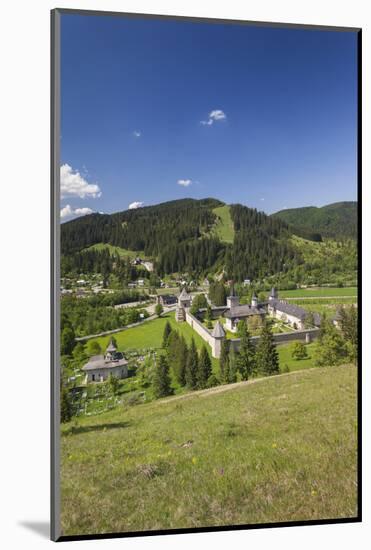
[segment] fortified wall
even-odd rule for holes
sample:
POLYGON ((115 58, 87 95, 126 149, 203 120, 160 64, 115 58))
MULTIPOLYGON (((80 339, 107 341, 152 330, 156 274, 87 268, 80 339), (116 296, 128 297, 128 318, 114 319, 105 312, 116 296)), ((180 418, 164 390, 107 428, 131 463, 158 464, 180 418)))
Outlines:
MULTIPOLYGON (((190 312, 191 296, 183 289, 178 299, 178 304, 176 312, 176 320, 179 322, 187 322, 192 328, 211 347, 212 356, 216 359, 220 357, 222 342, 226 338, 226 334, 222 324, 218 320, 212 331, 206 328, 204 324, 192 314, 190 312)), ((301 341, 306 343, 310 343, 319 336, 319 328, 307 328, 309 329, 295 330, 289 332, 274 334, 273 337, 276 344, 278 345, 293 341, 301 341)), ((212 308, 212 316, 214 320, 225 313, 233 299, 237 302, 238 298, 233 296, 228 298, 230 303, 225 306, 212 308)), ((231 345, 235 351, 239 350, 241 339, 239 338, 229 339, 231 345)), ((255 345, 259 342, 260 336, 253 336, 251 339, 255 345)), ((257 300, 255 296, 253 298, 254 302, 253 307, 257 307, 257 300)), ((203 314, 206 310, 202 309, 199 313, 203 314)))

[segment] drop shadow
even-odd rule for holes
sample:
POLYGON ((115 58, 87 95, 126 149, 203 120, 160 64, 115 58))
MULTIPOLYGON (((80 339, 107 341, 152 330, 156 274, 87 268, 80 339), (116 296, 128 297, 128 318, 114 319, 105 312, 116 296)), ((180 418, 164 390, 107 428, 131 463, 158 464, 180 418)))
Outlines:
POLYGON ((17 524, 39 535, 43 538, 50 539, 50 524, 49 522, 37 521, 21 521, 17 524))

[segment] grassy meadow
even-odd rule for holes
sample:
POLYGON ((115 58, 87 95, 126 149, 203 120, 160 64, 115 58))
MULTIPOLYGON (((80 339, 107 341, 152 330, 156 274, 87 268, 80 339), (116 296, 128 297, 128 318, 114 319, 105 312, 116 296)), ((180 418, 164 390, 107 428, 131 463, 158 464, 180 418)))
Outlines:
POLYGON ((357 287, 308 287, 310 288, 305 288, 290 290, 285 290, 279 291, 279 298, 302 298, 307 299, 314 298, 347 297, 353 297, 356 301, 357 297, 357 287))
POLYGON ((218 221, 214 229, 214 231, 221 241, 229 243, 233 243, 234 237, 234 225, 230 213, 230 209, 229 205, 225 205, 213 209, 213 213, 218 217, 218 221))
MULTIPOLYGON (((124 352, 128 350, 135 349, 141 350, 151 348, 161 348, 164 328, 167 321, 169 321, 173 329, 178 330, 185 338, 188 345, 193 337, 199 350, 204 344, 207 345, 203 339, 186 323, 177 323, 175 320, 175 313, 172 312, 164 314, 158 318, 144 323, 140 326, 131 328, 114 334, 117 342, 118 349, 124 352)), ((102 349, 106 348, 110 340, 110 336, 94 338, 100 344, 102 349)), ((216 368, 218 364, 218 360, 212 358, 213 367, 216 368)), ((210 347, 208 349, 210 354, 210 347)))
POLYGON ((144 251, 135 251, 126 249, 106 243, 97 243, 86 248, 85 250, 92 250, 99 251, 108 250, 111 255, 117 255, 123 258, 128 257, 133 259, 139 256, 144 259, 144 251))
POLYGON ((356 370, 352 365, 308 370, 205 390, 133 407, 120 407, 96 417, 84 417, 62 426, 61 457, 61 508, 62 530, 64 535, 179 528, 352 517, 357 514, 357 460, 356 370))

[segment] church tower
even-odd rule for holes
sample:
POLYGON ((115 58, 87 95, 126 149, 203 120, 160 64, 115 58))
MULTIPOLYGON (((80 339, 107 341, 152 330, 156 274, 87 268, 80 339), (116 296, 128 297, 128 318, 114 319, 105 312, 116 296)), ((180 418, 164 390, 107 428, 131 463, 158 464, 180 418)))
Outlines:
POLYGON ((229 307, 231 309, 239 305, 239 297, 235 295, 234 284, 232 283, 230 296, 227 297, 227 307, 229 307))

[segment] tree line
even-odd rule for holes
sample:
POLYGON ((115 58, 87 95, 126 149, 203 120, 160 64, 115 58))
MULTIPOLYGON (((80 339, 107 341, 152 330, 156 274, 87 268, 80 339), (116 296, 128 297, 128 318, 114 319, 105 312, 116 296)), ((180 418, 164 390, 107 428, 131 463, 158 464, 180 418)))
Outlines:
POLYGON ((223 242, 210 231, 217 220, 213 208, 221 205, 220 201, 213 199, 194 200, 186 199, 110 215, 92 214, 61 225, 61 242, 63 271, 74 270, 95 270, 103 273, 126 270, 122 280, 132 280, 139 275, 131 266, 111 257, 108 252, 82 250, 96 243, 107 243, 127 249, 141 251, 147 256, 154 259, 156 273, 160 276, 177 272, 187 272, 197 276, 208 272, 212 269, 223 266, 228 277, 241 282, 244 278, 259 279, 277 273, 284 273, 291 267, 303 264, 302 254, 289 243, 292 232, 286 222, 248 207, 236 204, 231 206, 230 210, 235 232, 233 245, 223 242))

